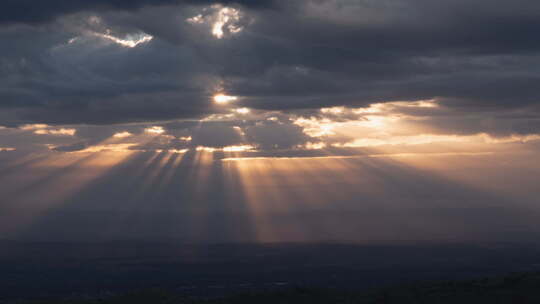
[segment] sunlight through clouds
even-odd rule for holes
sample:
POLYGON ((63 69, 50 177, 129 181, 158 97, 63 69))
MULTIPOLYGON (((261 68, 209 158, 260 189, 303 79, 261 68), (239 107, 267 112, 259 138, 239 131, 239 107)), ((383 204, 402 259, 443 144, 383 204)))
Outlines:
POLYGON ((75 129, 69 128, 62 128, 58 129, 39 129, 33 132, 36 134, 43 135, 62 135, 71 136, 75 135, 76 131, 75 129))
POLYGON ((238 108, 233 111, 240 114, 246 114, 250 113, 250 109, 248 108, 238 108))
POLYGON ((238 98, 239 97, 220 94, 218 94, 213 97, 213 98, 216 103, 221 104, 226 104, 237 100, 238 98))
POLYGON ((133 136, 134 135, 129 132, 125 131, 121 132, 119 132, 114 134, 113 137, 116 138, 125 138, 133 136))
POLYGON ((94 35, 106 39, 124 47, 133 48, 138 46, 138 45, 150 42, 153 38, 153 36, 144 33, 130 34, 127 35, 123 38, 116 37, 110 34, 110 31, 107 31, 107 33, 94 33, 94 35))
POLYGON ((241 24, 243 16, 240 10, 230 7, 224 6, 220 4, 216 4, 202 10, 204 14, 198 14, 185 20, 187 22, 194 25, 207 24, 210 26, 210 32, 216 39, 221 39, 229 35, 234 35, 239 33, 245 28, 241 24))
MULTIPOLYGON (((134 48, 142 44, 148 43, 154 39, 153 36, 141 31, 136 31, 124 34, 118 34, 111 28, 107 25, 101 17, 94 15, 85 19, 86 24, 76 29, 78 35, 68 40, 64 46, 72 46, 76 47, 79 44, 85 43, 92 37, 96 37, 103 41, 113 43, 122 47, 129 48, 134 48)), ((61 45, 56 47, 63 47, 61 45)))
POLYGON ((225 152, 242 152, 252 150, 256 149, 255 148, 255 147, 251 145, 240 145, 236 146, 227 146, 222 149, 225 152))
POLYGON ((149 134, 159 135, 164 133, 165 131, 163 127, 159 126, 153 126, 145 129, 144 131, 149 134))

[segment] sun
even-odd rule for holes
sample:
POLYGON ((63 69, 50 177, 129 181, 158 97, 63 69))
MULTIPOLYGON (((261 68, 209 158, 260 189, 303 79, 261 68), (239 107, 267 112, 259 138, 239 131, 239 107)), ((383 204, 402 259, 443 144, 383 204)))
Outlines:
POLYGON ((231 96, 222 94, 218 94, 213 97, 213 98, 216 103, 221 104, 225 104, 238 99, 236 96, 231 96))

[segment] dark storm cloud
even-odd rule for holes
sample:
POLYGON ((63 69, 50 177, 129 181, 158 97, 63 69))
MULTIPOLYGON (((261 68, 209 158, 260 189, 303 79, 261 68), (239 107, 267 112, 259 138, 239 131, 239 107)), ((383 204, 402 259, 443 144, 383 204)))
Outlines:
POLYGON ((79 143, 72 144, 62 145, 52 148, 53 151, 64 152, 72 152, 82 150, 86 148, 87 148, 87 144, 83 142, 79 142, 79 143))
POLYGON ((98 11, 115 10, 132 10, 147 6, 153 6, 184 3, 201 4, 210 4, 214 3, 231 4, 239 4, 250 7, 269 6, 273 2, 266 0, 224 0, 220 1, 208 0, 95 0, 91 1, 81 0, 53 0, 44 2, 29 0, 4 0, 0 6, 0 23, 24 23, 35 24, 50 21, 57 17, 67 14, 88 10, 98 11))
POLYGON ((294 146, 303 144, 312 139, 304 133, 301 127, 288 123, 280 123, 272 121, 264 121, 266 122, 261 122, 247 128, 245 132, 248 139, 263 149, 267 150, 276 149, 286 149, 294 147, 294 146))
POLYGON ((242 140, 240 132, 232 126, 222 123, 204 123, 197 127, 193 131, 193 138, 192 142, 195 146, 199 146, 220 147, 238 144, 242 144, 242 140))
POLYGON ((527 108, 537 118, 540 92, 540 40, 535 38, 540 29, 540 3, 532 0, 502 1, 432 1, 422 0, 346 1, 219 1, 223 4, 235 4, 238 14, 225 21, 221 40, 211 34, 212 27, 220 17, 220 7, 209 7, 214 1, 58 1, 36 4, 29 1, 8 1, 1 5, 0 22, 20 24, 0 27, 0 39, 9 43, 0 45, 0 107, 15 114, 0 117, 0 124, 9 125, 37 122, 60 124, 106 124, 136 121, 160 121, 181 118, 197 118, 224 110, 212 104, 212 95, 220 91, 239 96, 238 106, 277 110, 313 109, 337 105, 366 106, 374 102, 403 100, 436 99, 442 104, 463 113, 493 111, 501 115, 507 111, 527 108), (120 39, 137 34, 151 35, 153 40, 130 49, 101 36, 108 33, 120 39), (197 22, 186 21, 200 15, 197 22), (34 24, 31 28, 20 23, 34 24))

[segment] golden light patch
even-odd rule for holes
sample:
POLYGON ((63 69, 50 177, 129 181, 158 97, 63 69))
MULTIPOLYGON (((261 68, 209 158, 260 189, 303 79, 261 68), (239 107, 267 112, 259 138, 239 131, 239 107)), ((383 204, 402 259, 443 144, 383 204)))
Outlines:
POLYGON ((75 135, 76 131, 75 129, 67 128, 61 128, 59 129, 41 129, 34 131, 35 134, 42 135, 58 135, 71 136, 75 135))
POLYGON ((239 114, 246 114, 250 113, 250 109, 246 108, 238 108, 233 111, 239 114))
POLYGON ((225 34, 225 28, 229 33, 234 34, 242 31, 243 27, 235 24, 240 21, 240 12, 236 9, 227 7, 223 7, 217 12, 216 20, 212 26, 212 35, 219 39, 223 38, 225 34))
POLYGON ((310 142, 308 142, 304 145, 302 145, 299 147, 304 149, 311 150, 319 150, 327 147, 326 143, 322 142, 318 142, 314 143, 310 142))
POLYGON ((157 135, 163 134, 165 131, 163 127, 159 126, 151 126, 153 127, 149 127, 144 130, 145 132, 145 133, 157 135))
POLYGON ((73 153, 88 153, 107 152, 134 152, 129 148, 136 145, 137 144, 132 143, 126 143, 124 144, 107 144, 97 145, 91 146, 83 150, 72 152, 73 153))
POLYGON ((133 136, 134 135, 129 132, 125 131, 123 132, 119 132, 114 134, 113 137, 116 138, 125 138, 133 136))
POLYGON ((197 148, 196 146, 196 151, 202 152, 200 151, 207 152, 214 152, 218 149, 215 148, 203 146, 198 146, 197 148))
POLYGON ((225 104, 230 102, 235 101, 238 99, 236 96, 231 96, 222 94, 218 94, 213 97, 213 98, 216 103, 221 104, 225 104))
POLYGON ((222 149, 225 152, 242 152, 249 151, 255 149, 255 147, 251 145, 234 145, 232 146, 227 146, 222 149))
POLYGON ((20 127, 21 130, 30 130, 43 129, 48 128, 48 125, 44 124, 27 124, 20 127))
POLYGON ((300 118, 296 119, 293 123, 303 128, 306 134, 312 137, 319 137, 333 135, 336 133, 332 130, 340 124, 332 121, 328 119, 318 119, 314 117, 309 118, 311 119, 300 118))
POLYGON ((189 149, 170 149, 168 150, 167 151, 167 152, 175 154, 183 154, 189 151, 189 149))
POLYGON ((343 113, 345 109, 344 107, 333 107, 329 108, 323 108, 320 110, 322 113, 329 114, 335 114, 335 115, 343 113))

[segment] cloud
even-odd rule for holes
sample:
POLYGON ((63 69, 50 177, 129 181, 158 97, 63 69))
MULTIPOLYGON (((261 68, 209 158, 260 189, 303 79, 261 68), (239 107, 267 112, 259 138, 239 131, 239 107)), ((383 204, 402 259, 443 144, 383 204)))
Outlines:
POLYGON ((79 151, 84 149, 88 147, 88 145, 84 142, 78 142, 78 143, 62 145, 52 147, 51 150, 61 152, 70 152, 79 151))
POLYGON ((262 121, 245 129, 246 136, 250 141, 255 143, 263 149, 287 149, 299 145, 304 144, 311 138, 303 132, 302 128, 293 124, 289 123, 288 124, 271 121, 262 121))
POLYGON ((458 108, 449 107, 437 99, 374 103, 368 107, 334 107, 315 109, 280 111, 270 111, 229 107, 227 112, 207 116, 201 120, 181 120, 104 125, 66 125, 52 126, 44 124, 29 124, 14 128, 0 128, 3 144, 21 151, 33 152, 47 150, 65 152, 113 150, 150 151, 184 151, 204 148, 210 151, 237 152, 252 156, 282 156, 349 155, 369 153, 417 153, 421 152, 444 153, 449 149, 465 153, 497 151, 515 144, 522 144, 526 147, 535 150, 540 137, 540 119, 526 108, 503 111, 464 112, 458 108))
POLYGON ((33 132, 36 134, 42 135, 46 135, 44 134, 52 135, 67 136, 71 136, 75 135, 76 131, 75 129, 71 128, 62 128, 58 129, 39 129, 33 132))
POLYGON ((37 2, 30 0, 5 0, 2 4, 2 9, 0 12, 0 23, 28 23, 33 24, 45 22, 49 22, 53 19, 63 15, 84 11, 130 10, 135 10, 147 6, 157 6, 170 4, 187 3, 210 4, 214 3, 233 4, 239 4, 252 7, 265 6, 270 6, 273 1, 263 0, 223 0, 219 1, 207 0, 192 0, 188 1, 174 0, 136 0, 130 1, 108 0, 96 0, 92 1, 78 0, 71 1, 69 0, 52 0, 45 3, 37 2))
MULTIPOLYGON (((481 129, 489 133, 522 134, 537 132, 539 119, 540 43, 535 37, 540 27, 538 1, 445 1, 435 4, 426 0, 349 1, 345 0, 280 2, 270 1, 131 1, 57 1, 43 5, 28 1, 7 1, 0 15, 0 40, 9 42, 9 47, 0 47, 0 124, 8 126, 42 123, 60 125, 146 123, 164 123, 181 119, 197 120, 230 112, 231 107, 273 111, 317 111, 321 108, 341 106, 349 108, 367 107, 375 103, 403 101, 436 100, 452 117, 443 117, 442 110, 424 109, 402 109, 434 114, 422 121, 435 132, 473 133, 481 129), (233 104, 217 105, 213 97, 218 94, 237 97, 233 104), (216 22, 222 33, 216 36, 216 22), (18 10, 31 13, 17 14, 18 10)), ((270 138, 252 126, 253 138, 270 138)))

